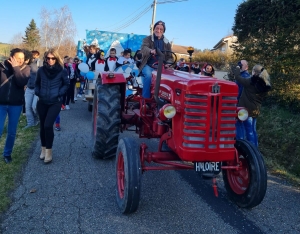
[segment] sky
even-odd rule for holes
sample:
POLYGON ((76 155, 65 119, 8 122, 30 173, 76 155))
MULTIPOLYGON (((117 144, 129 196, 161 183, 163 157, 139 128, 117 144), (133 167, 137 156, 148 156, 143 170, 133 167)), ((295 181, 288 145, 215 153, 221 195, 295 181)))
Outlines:
MULTIPOLYGON (((22 33, 23 35, 31 20, 34 19, 38 27, 40 27, 41 19, 40 13, 43 7, 49 10, 58 9, 67 5, 72 15, 74 23, 77 29, 77 34, 74 39, 75 42, 85 38, 86 30, 92 30, 97 29, 101 31, 111 31, 135 19, 139 15, 143 15, 127 27, 119 31, 121 33, 130 33, 146 35, 150 35, 150 25, 152 21, 152 16, 153 8, 150 7, 154 0, 129 0, 125 1, 117 0, 91 0, 87 1, 61 0, 42 1, 34 0, 16 0, 12 2, 8 1, 1 2, 1 9, 0 20, 2 27, 0 38, 0 42, 5 43, 10 43, 15 35, 22 33), (139 14, 148 7, 150 10, 144 14, 139 14)), ((165 37, 177 45, 188 46, 192 46, 198 49, 211 49, 224 37, 232 33, 232 28, 237 7, 244 0, 212 0, 208 1, 200 0, 172 0, 183 2, 157 4, 155 22, 161 20, 165 22, 166 26, 165 37)), ((170 0, 157 0, 157 2, 170 2, 170 0)))

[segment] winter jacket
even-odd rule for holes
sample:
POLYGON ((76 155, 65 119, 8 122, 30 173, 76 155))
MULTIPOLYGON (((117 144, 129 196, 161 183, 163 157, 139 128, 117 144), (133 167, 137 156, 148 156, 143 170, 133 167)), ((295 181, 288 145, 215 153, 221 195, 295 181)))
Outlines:
MULTIPOLYGON (((251 77, 247 70, 243 70, 245 71, 240 72, 240 76, 243 78, 249 78, 251 77)), ((238 82, 236 82, 238 86, 239 90, 238 95, 238 101, 241 95, 243 90, 243 86, 238 82)))
POLYGON ((200 66, 197 67, 193 66, 192 65, 191 69, 194 73, 195 74, 199 74, 201 70, 200 66))
POLYGON ((116 62, 117 64, 118 57, 114 56, 116 57, 110 57, 110 56, 105 59, 105 64, 104 71, 108 72, 110 71, 114 71, 116 67, 116 62))
POLYGON ((91 71, 94 71, 95 69, 95 63, 97 59, 97 54, 89 54, 87 58, 86 63, 89 67, 90 72, 91 71))
POLYGON ((12 67, 12 66, 7 60, 0 64, 0 83, 7 82, 0 88, 0 105, 7 105, 18 106, 23 105, 24 97, 24 87, 27 83, 29 79, 30 75, 30 67, 27 65, 23 65, 23 67, 12 67), (11 79, 10 79, 6 82, 6 80, 12 75, 13 75, 11 79))
POLYGON ((62 97, 66 92, 68 89, 70 82, 67 70, 61 67, 59 68, 58 72, 55 73, 55 75, 51 76, 47 74, 46 69, 50 69, 45 64, 43 67, 39 68, 37 73, 35 87, 35 95, 39 96, 39 101, 47 105, 50 105, 55 104, 62 101, 62 97))
POLYGON ((183 65, 182 67, 177 65, 173 68, 176 70, 187 72, 189 72, 189 68, 185 63, 184 66, 183 65))
POLYGON ((263 92, 259 91, 255 85, 253 83, 253 76, 249 78, 245 78, 241 77, 240 72, 236 70, 235 75, 236 81, 243 86, 243 90, 239 100, 238 102, 238 106, 240 107, 244 107, 248 110, 249 116, 249 117, 253 117, 257 118, 260 113, 261 105, 263 100, 266 96, 268 92, 263 92))
POLYGON ((42 63, 39 58, 35 58, 37 59, 34 59, 30 65, 29 65, 31 69, 30 72, 30 77, 28 81, 27 86, 28 88, 33 89, 35 88, 35 85, 36 75, 38 68, 42 66, 42 63))
MULTIPOLYGON (((143 39, 143 43, 142 44, 140 53, 141 53, 143 57, 142 58, 141 64, 139 67, 139 71, 143 71, 142 70, 147 63, 149 58, 153 55, 150 54, 150 50, 156 49, 155 48, 154 36, 152 35, 150 35, 143 39)), ((168 40, 164 37, 163 40, 163 50, 167 51, 165 50, 171 51, 171 45, 168 40)), ((164 52, 165 58, 164 60, 167 61, 173 61, 173 58, 171 53, 168 53, 164 52)))

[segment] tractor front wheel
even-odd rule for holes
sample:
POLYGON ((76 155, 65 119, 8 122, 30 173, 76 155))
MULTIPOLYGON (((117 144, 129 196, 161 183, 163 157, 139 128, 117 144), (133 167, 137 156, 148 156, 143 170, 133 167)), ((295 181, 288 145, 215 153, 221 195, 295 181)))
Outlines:
POLYGON ((119 141, 116 156, 116 197, 117 203, 122 213, 125 214, 132 213, 136 211, 138 207, 140 199, 141 179, 141 163, 139 153, 139 148, 137 144, 133 140, 129 138, 124 138, 119 141))
MULTIPOLYGON (((235 146, 237 150, 241 168, 239 170, 233 169, 226 169, 222 170, 225 187, 228 193, 229 198, 234 202, 240 207, 245 208, 251 208, 256 206, 260 204, 264 197, 266 192, 267 186, 267 174, 265 164, 262 156, 256 147, 248 141, 244 140, 237 140, 235 146)), ((224 162, 223 165, 226 166, 234 166, 235 162, 224 162)))

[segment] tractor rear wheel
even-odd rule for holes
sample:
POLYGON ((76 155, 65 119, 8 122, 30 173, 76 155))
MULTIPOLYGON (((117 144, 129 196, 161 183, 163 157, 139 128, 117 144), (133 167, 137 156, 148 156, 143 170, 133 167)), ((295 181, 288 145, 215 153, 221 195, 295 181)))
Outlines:
MULTIPOLYGON (((227 169, 229 170, 222 170, 225 187, 228 193, 229 198, 234 202, 240 207, 245 208, 251 208, 256 206, 260 204, 264 197, 266 192, 267 186, 267 174, 265 164, 262 156, 258 149, 248 141, 244 140, 237 140, 235 146, 237 150, 239 159, 241 163, 241 170, 227 169)), ((236 162, 224 162, 223 165, 226 166, 233 166, 236 162)))
POLYGON ((120 101, 121 97, 120 90, 120 86, 113 84, 104 84, 104 85, 97 83, 97 91, 95 90, 93 102, 93 122, 93 150, 92 154, 94 158, 104 159, 114 157, 116 152, 117 147, 121 121, 121 108, 120 101))
POLYGON ((119 141, 116 157, 116 197, 117 203, 122 213, 125 214, 132 213, 136 211, 139 205, 140 198, 141 182, 141 163, 139 153, 139 148, 137 144, 133 140, 129 138, 124 138, 119 141))

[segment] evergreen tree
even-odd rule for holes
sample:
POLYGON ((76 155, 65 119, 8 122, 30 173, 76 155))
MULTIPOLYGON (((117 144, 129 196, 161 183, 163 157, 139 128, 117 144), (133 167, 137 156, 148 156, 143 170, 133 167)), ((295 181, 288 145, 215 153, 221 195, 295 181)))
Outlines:
POLYGON ((250 67, 256 63, 260 63, 268 70, 271 75, 272 83, 272 90, 270 93, 269 98, 272 102, 289 108, 290 110, 299 112, 300 106, 299 100, 300 88, 300 79, 299 75, 300 71, 300 0, 247 0, 239 5, 236 12, 234 24, 232 29, 234 33, 238 38, 238 42, 233 47, 234 51, 238 58, 242 58, 250 61, 250 67))
POLYGON ((31 50, 36 50, 40 43, 40 38, 39 31, 34 20, 35 19, 32 19, 28 27, 26 28, 25 33, 25 37, 22 37, 23 41, 27 47, 31 50))
POLYGON ((236 12, 234 25, 232 29, 234 33, 238 38, 238 42, 234 47, 235 52, 240 56, 255 63, 259 62, 263 64, 274 72, 295 72, 295 68, 299 73, 300 69, 300 53, 299 49, 300 43, 300 0, 296 0, 292 1, 288 0, 249 0, 240 4, 236 12))

